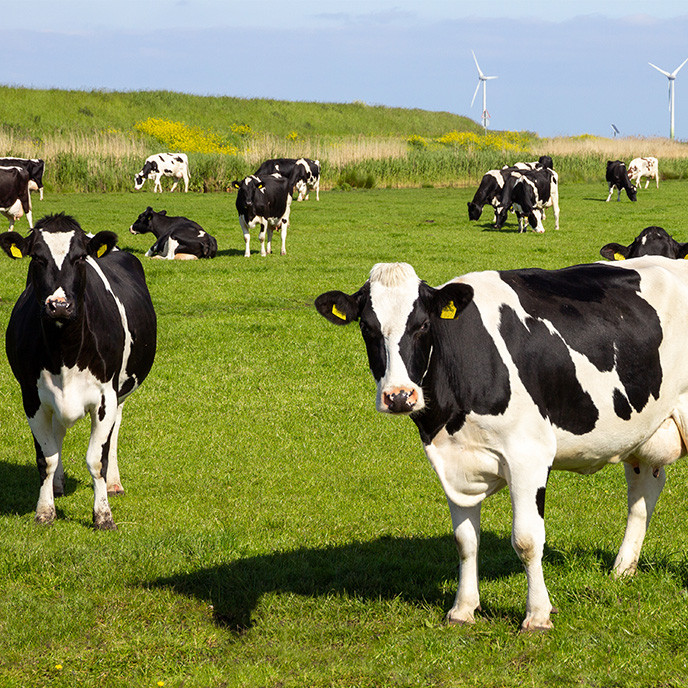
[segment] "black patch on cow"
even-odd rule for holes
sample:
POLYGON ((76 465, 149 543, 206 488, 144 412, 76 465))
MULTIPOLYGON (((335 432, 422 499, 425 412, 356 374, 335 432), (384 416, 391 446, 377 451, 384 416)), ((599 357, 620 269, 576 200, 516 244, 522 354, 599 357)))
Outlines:
POLYGON ((613 398, 614 410, 617 416, 624 420, 630 420, 632 411, 627 399, 619 389, 614 390, 613 398))
POLYGON ((101 403, 98 410, 98 416, 101 421, 104 420, 106 413, 106 403, 105 396, 101 394, 101 403))
POLYGON ((47 462, 45 456, 41 447, 34 436, 34 443, 36 454, 36 460, 41 484, 44 482, 47 476, 47 462))
MULTIPOLYGON (((581 428, 589 426, 593 411, 588 408, 585 419, 571 417, 583 412, 587 406, 579 396, 569 400, 573 390, 567 390, 567 380, 576 388, 580 388, 573 369, 568 351, 556 344, 558 356, 529 342, 530 330, 539 337, 540 346, 555 342, 544 321, 551 324, 570 348, 585 356, 599 370, 605 372, 616 370, 626 397, 632 408, 640 413, 651 397, 658 398, 662 380, 659 350, 663 337, 660 321, 655 310, 640 294, 640 275, 635 271, 610 265, 590 264, 549 271, 534 269, 501 272, 500 277, 515 291, 524 310, 531 316, 523 345, 529 347, 529 355, 521 355, 515 343, 504 333, 504 338, 514 357, 525 385, 548 409, 545 415, 553 420, 558 416, 561 422, 581 428), (543 364, 548 365, 551 374, 561 378, 556 384, 565 398, 553 399, 550 394, 542 394, 537 388, 540 384, 551 385, 540 370, 543 364), (550 412, 548 403, 555 404, 550 412)), ((524 325, 511 322, 512 327, 524 329, 524 325)))
POLYGON ((541 518, 544 519, 545 505, 546 487, 541 487, 537 489, 536 498, 536 503, 538 512, 541 518))

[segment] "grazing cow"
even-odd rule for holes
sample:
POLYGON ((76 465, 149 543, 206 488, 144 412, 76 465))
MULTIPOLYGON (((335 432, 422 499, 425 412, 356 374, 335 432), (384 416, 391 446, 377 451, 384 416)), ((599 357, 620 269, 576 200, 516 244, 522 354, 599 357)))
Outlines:
POLYGON ((247 176, 244 180, 233 181, 231 186, 237 190, 236 206, 245 241, 245 257, 250 257, 250 230, 260 224, 261 257, 272 252, 271 243, 274 229, 279 229, 281 237, 281 254, 286 255, 286 239, 292 200, 291 188, 287 179, 280 174, 260 175, 247 176))
POLYGON ((622 260, 639 257, 646 255, 657 255, 675 259, 683 259, 687 257, 688 251, 688 243, 680 243, 673 239, 663 228, 656 226, 651 226, 644 229, 634 240, 630 245, 626 246, 616 243, 608 243, 599 251, 602 256, 610 260, 622 260))
POLYGON ((209 234, 197 223, 184 217, 176 216, 167 216, 166 209, 156 212, 150 206, 139 215, 137 219, 130 227, 130 232, 134 234, 153 233, 157 240, 145 255, 149 257, 154 257, 168 259, 186 260, 202 258, 214 258, 217 252, 217 240, 209 234))
POLYGON ((513 508, 512 543, 526 569, 528 589, 524 630, 549 629, 552 608, 543 576, 542 559, 545 540, 544 511, 546 490, 550 469, 592 473, 610 463, 623 462, 628 486, 628 519, 624 538, 613 568, 617 576, 634 573, 646 529, 665 480, 664 466, 685 455, 688 436, 688 372, 683 365, 688 324, 688 262, 648 256, 618 263, 595 263, 556 270, 526 269, 469 273, 435 289, 420 280, 408 264, 377 264, 366 283, 352 295, 332 290, 317 297, 315 308, 332 323, 343 325, 359 319, 371 371, 377 383, 376 407, 382 413, 410 416, 417 426, 427 455, 447 496, 460 558, 459 592, 447 618, 452 623, 472 623, 479 604, 477 562, 482 500, 508 485, 513 508))
POLYGON ((656 182, 656 188, 658 188, 659 177, 658 170, 658 160, 654 157, 645 157, 643 158, 635 158, 629 163, 628 170, 628 174, 631 182, 638 190, 640 186, 641 177, 647 177, 646 182, 645 189, 649 187, 650 179, 654 178, 656 182))
POLYGON ((6 349, 11 368, 21 387, 24 410, 33 436, 41 484, 36 513, 36 522, 51 523, 55 518, 54 494, 61 495, 64 489, 61 449, 66 430, 87 414, 91 417, 91 434, 85 458, 93 480, 94 494, 93 522, 96 529, 116 529, 108 502, 108 493, 122 493, 117 460, 117 444, 123 401, 143 382, 153 363, 156 346, 156 318, 139 259, 124 251, 113 250, 118 237, 113 232, 102 231, 90 238, 73 218, 60 214, 42 218, 26 239, 15 231, 0 234, 0 246, 11 258, 30 257, 27 286, 14 306, 6 333, 6 349))
POLYGON ((135 177, 135 189, 140 190, 148 178, 154 179, 154 193, 158 191, 162 194, 162 186, 160 181, 162 176, 167 176, 175 178, 176 180, 170 190, 172 192, 177 188, 180 179, 183 179, 185 186, 185 192, 188 192, 189 182, 189 173, 188 158, 186 154, 182 153, 160 153, 148 157, 146 160, 142 169, 135 177))
POLYGON ((528 223, 536 233, 543 233, 545 229, 542 223, 545 207, 553 207, 555 219, 555 229, 559 230, 558 174, 552 169, 542 167, 538 169, 514 172, 506 182, 496 212, 496 219, 495 226, 500 229, 505 223, 509 209, 513 208, 518 218, 520 232, 524 232, 528 223))
POLYGON ((298 192, 297 201, 308 200, 310 190, 316 189, 316 200, 319 200, 319 189, 321 166, 319 161, 303 158, 297 159, 284 158, 265 160, 255 173, 257 177, 277 173, 289 179, 291 194, 295 188, 298 192))
POLYGON ((30 177, 28 172, 25 168, 18 166, 0 166, 0 213, 9 219, 9 230, 13 229, 16 220, 25 214, 30 227, 33 227, 31 199, 29 189, 30 177))
POLYGON ((606 200, 607 202, 611 199, 615 187, 618 191, 617 201, 620 201, 621 190, 625 189, 629 199, 634 202, 637 200, 637 194, 635 186, 632 185, 629 179, 625 165, 621 160, 607 161, 606 176, 606 180, 609 186, 609 194, 606 200))
POLYGON ((44 160, 40 159, 6 158, 0 158, 0 166, 17 166, 25 168, 29 174, 29 190, 38 190, 40 200, 43 200, 43 177, 45 166, 44 160))

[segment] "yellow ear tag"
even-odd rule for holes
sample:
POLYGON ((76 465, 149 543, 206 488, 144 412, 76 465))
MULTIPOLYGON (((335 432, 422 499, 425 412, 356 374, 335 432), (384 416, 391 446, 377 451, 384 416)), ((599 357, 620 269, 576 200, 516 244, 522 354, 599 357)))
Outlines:
POLYGON ((10 249, 10 251, 13 257, 18 258, 22 258, 22 254, 20 250, 16 245, 17 244, 11 244, 10 249))
POLYGON ((443 308, 439 316, 444 319, 454 319, 457 313, 457 309, 453 302, 454 301, 449 301, 447 305, 443 308))
POLYGON ((621 254, 617 252, 615 253, 614 254, 614 259, 618 261, 620 260, 624 260, 627 258, 621 254))
POLYGON ((337 317, 343 320, 347 320, 347 316, 339 309, 338 309, 336 305, 332 305, 332 313, 337 317))
POLYGON ((98 258, 102 257, 107 250, 107 244, 102 244, 97 251, 97 254, 96 254, 98 258))

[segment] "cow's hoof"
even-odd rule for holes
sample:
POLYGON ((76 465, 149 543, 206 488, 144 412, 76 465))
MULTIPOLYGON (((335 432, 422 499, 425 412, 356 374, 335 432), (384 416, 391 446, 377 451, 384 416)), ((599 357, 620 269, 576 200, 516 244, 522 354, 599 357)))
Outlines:
POLYGON ((108 496, 113 496, 115 495, 120 496, 125 494, 123 487, 119 483, 112 486, 108 486, 107 491, 108 496))
POLYGON ((94 513, 93 520, 93 526, 95 530, 117 530, 117 527, 113 519, 111 514, 102 514, 98 515, 94 513))
POLYGON ((542 621, 530 620, 526 619, 522 624, 520 630, 522 632, 546 632, 552 629, 553 625, 549 618, 542 621))
POLYGON ((35 523, 43 525, 52 525, 55 519, 56 513, 54 509, 49 509, 39 512, 37 510, 35 517, 35 523))

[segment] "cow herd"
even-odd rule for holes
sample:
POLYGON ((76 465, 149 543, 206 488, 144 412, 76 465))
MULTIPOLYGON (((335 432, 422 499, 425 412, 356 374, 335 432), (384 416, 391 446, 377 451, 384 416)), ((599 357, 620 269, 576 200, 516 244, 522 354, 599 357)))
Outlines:
MULTIPOLYGON (((543 573, 545 495, 551 469, 590 474, 610 463, 623 462, 628 488, 628 514, 625 534, 613 570, 619 576, 635 572, 649 520, 665 482, 665 467, 688 452, 688 376, 681 373, 688 318, 688 261, 688 244, 676 242, 662 227, 648 227, 629 245, 609 243, 599 251, 608 261, 553 270, 525 269, 469 273, 433 289, 406 263, 377 264, 357 292, 327 291, 314 300, 318 313, 335 325, 359 322, 377 392, 377 411, 411 417, 448 501, 461 566, 456 599, 446 618, 452 623, 471 623, 480 604, 477 568, 482 500, 506 487, 510 490, 513 512, 512 545, 526 568, 528 584, 524 630, 550 629, 552 608, 543 573)), ((88 236, 73 218, 58 213, 40 219, 27 238, 11 230, 0 235, 0 248, 11 258, 30 257, 26 287, 12 310, 6 336, 7 358, 21 388, 24 409, 33 437, 41 482, 35 520, 48 524, 55 519, 54 497, 65 491, 61 455, 66 430, 82 417, 91 416, 91 433, 86 460, 94 485, 93 523, 97 529, 115 529, 107 494, 123 492, 116 456, 123 401, 142 383, 152 366, 156 349, 156 318, 140 260, 116 247, 116 234, 106 231, 88 236)), ((283 254, 293 192, 305 200, 312 189, 319 198, 319 162, 281 159, 266 162, 254 174, 232 183, 249 256, 249 230, 260 225, 261 255, 270 253, 273 230, 280 230, 283 254)), ((470 220, 478 220, 485 205, 493 207, 496 225, 503 226, 508 211, 516 213, 520 228, 542 232, 545 209, 551 207, 559 226, 558 176, 548 155, 536 161, 488 171, 468 207, 470 220)), ((168 258, 214 257, 218 244, 198 223, 147 208, 130 227, 132 234, 152 233, 157 240, 146 255, 168 258)), ((188 181, 188 163, 180 153, 149 157, 136 179, 137 189, 150 177, 157 191, 161 175, 188 181)), ((658 172, 655 164, 611 165, 615 187, 658 172)), ((6 179, 30 179, 30 172, 18 163, 0 166, 0 190, 6 179)))

